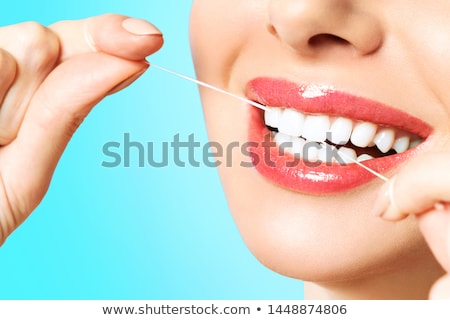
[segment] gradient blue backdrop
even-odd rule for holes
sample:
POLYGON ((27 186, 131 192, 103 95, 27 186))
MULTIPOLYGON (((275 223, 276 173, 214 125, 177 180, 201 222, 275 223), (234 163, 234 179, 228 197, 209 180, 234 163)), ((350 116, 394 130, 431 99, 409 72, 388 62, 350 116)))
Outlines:
MULTIPOLYGON (((244 245, 230 216, 222 189, 215 169, 171 166, 163 169, 145 168, 126 168, 106 169, 101 166, 102 161, 109 160, 102 153, 102 146, 109 141, 122 141, 124 133, 130 133, 133 140, 161 142, 170 141, 177 132, 184 138, 195 132, 196 139, 206 143, 207 139, 196 86, 155 70, 150 70, 136 83, 125 91, 106 99, 90 115, 72 140, 58 167, 48 194, 38 209, 10 238, 0 250, 0 299, 303 299, 301 282, 283 277, 266 269, 257 262, 244 245)), ((142 0, 122 1, 41 1, 2 2, 0 21, 2 25, 32 20, 47 24, 63 19, 77 19, 98 14, 112 12, 149 19, 165 33, 165 48, 148 60, 190 75, 194 74, 189 50, 188 24, 191 1, 182 0, 146 1, 142 0)))

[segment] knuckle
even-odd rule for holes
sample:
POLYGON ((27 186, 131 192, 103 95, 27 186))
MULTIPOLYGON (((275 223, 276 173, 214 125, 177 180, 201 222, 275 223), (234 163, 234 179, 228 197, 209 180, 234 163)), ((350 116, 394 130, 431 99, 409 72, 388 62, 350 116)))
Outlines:
POLYGON ((59 41, 57 36, 48 28, 36 22, 26 22, 21 25, 21 32, 18 40, 21 42, 21 48, 25 55, 24 59, 28 67, 37 70, 55 64, 59 55, 59 41))
POLYGON ((1 73, 0 78, 2 82, 2 85, 10 84, 13 80, 15 76, 17 67, 15 59, 7 51, 3 50, 0 49, 0 67, 1 73))
POLYGON ((40 92, 40 99, 44 107, 41 111, 41 115, 39 125, 44 129, 48 129, 48 124, 57 123, 57 122, 61 125, 61 134, 65 136, 67 141, 72 136, 82 123, 87 115, 87 111, 83 108, 79 108, 78 103, 67 103, 63 105, 59 103, 54 103, 58 98, 55 99, 54 93, 45 89, 40 92))
POLYGON ((21 36, 28 42, 33 43, 38 43, 44 40, 46 40, 48 33, 48 29, 44 26, 36 22, 25 22, 21 24, 21 36))
MULTIPOLYGON (((76 108, 64 108, 63 114, 59 117, 64 124, 65 130, 64 134, 65 134, 67 139, 70 139, 83 122, 85 119, 87 115, 85 112, 81 111, 76 108)), ((62 111, 62 107, 59 111, 60 112, 62 111)))
POLYGON ((9 129, 11 128, 7 128, 3 129, 2 127, 2 131, 0 134, 0 146, 4 146, 7 145, 13 141, 16 137, 16 131, 9 129))

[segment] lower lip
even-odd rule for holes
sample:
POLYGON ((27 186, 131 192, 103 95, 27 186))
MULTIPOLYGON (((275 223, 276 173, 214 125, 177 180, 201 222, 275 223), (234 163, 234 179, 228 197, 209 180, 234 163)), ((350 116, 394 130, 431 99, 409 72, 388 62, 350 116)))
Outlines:
MULTIPOLYGON (((279 150, 272 138, 271 133, 264 124, 263 112, 254 108, 250 108, 249 140, 252 144, 249 153, 251 157, 253 165, 259 173, 267 179, 285 188, 299 192, 313 195, 342 193, 356 188, 368 183, 376 178, 373 174, 361 167, 355 164, 346 165, 317 163, 306 163, 290 154, 286 153, 282 154, 279 150)), ((394 168, 411 157, 417 152, 417 148, 415 148, 403 153, 371 160, 363 162, 366 166, 375 171, 382 174, 394 168)))

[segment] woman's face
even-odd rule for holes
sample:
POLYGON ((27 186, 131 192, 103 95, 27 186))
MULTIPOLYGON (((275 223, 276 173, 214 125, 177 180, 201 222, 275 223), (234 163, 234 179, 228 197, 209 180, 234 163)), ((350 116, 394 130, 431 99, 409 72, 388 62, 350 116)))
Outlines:
POLYGON ((232 163, 227 163, 223 156, 219 171, 233 216, 247 245, 263 264, 282 274, 311 281, 334 281, 404 269, 408 265, 420 265, 432 259, 413 218, 395 224, 385 222, 371 215, 377 193, 383 182, 354 164, 342 165, 332 160, 334 148, 317 144, 327 138, 340 148, 344 144, 349 157, 375 157, 362 163, 389 177, 395 173, 396 169, 418 153, 449 148, 450 92, 448 88, 450 37, 450 2, 446 0, 426 1, 394 0, 384 1, 320 0, 195 0, 192 8, 191 37, 194 60, 199 79, 270 107, 266 121, 264 112, 221 94, 203 88, 201 92, 210 139, 221 144, 232 163), (292 143, 293 148, 283 153, 272 141, 292 143), (290 154, 299 153, 299 158, 290 154))

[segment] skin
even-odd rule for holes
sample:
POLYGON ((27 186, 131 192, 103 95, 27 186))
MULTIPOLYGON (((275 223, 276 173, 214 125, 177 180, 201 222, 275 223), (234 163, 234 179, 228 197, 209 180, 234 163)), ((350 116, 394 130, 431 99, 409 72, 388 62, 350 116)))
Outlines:
POLYGON ((35 23, 26 23, 0 28, 0 98, 2 102, 0 113, 0 243, 4 242, 8 235, 22 223, 39 203, 46 192, 56 165, 70 138, 89 112, 102 98, 127 86, 149 67, 144 58, 157 50, 164 44, 160 31, 146 22, 150 35, 139 35, 131 33, 124 29, 122 23, 128 18, 120 15, 105 15, 84 20, 60 22, 47 28, 35 23))
MULTIPOLYGON (((327 85, 395 107, 423 120, 433 127, 434 133, 423 149, 423 154, 448 151, 450 98, 446 85, 450 66, 442 53, 450 44, 450 37, 441 31, 450 26, 446 15, 450 10, 448 1, 421 2, 399 1, 317 1, 295 0, 252 1, 224 0, 215 1, 195 0, 191 22, 191 41, 198 78, 243 96, 247 81, 260 76, 283 78, 299 83, 327 85)), ((305 195, 284 189, 261 177, 255 170, 241 167, 238 163, 249 160, 237 151, 233 167, 220 166, 219 170, 233 216, 245 242, 256 257, 268 267, 282 274, 307 281, 306 294, 307 298, 418 299, 426 298, 432 284, 444 272, 431 253, 420 232, 418 222, 413 216, 393 224, 372 214, 368 203, 375 203, 382 182, 377 180, 350 192, 325 197, 305 195)), ((210 138, 225 145, 237 140, 242 144, 247 141, 248 111, 237 102, 207 90, 200 89, 210 138)), ((400 179, 413 175, 420 178, 431 170, 436 170, 435 178, 440 179, 443 160, 430 168, 423 162, 421 169, 402 174, 400 179)), ((420 201, 414 197, 422 191, 404 188, 403 194, 410 202, 420 201)), ((436 255, 449 256, 449 247, 437 249, 436 255)), ((448 194, 448 179, 442 182, 440 194, 448 194)), ((431 194, 436 192, 431 179, 426 186, 431 194)), ((398 168, 387 175, 392 176, 402 168, 398 168)))
MULTIPOLYGON (((310 196, 286 190, 264 179, 255 170, 238 166, 249 159, 236 150, 231 167, 220 166, 219 170, 234 219, 248 247, 263 264, 279 273, 306 281, 307 298, 371 299, 426 298, 433 283, 449 270, 448 234, 450 226, 448 210, 433 210, 435 201, 449 201, 450 177, 441 173, 446 171, 450 150, 449 146, 450 96, 446 89, 446 75, 450 66, 445 57, 450 41, 442 31, 450 25, 445 13, 450 11, 450 4, 443 0, 430 3, 402 0, 393 1, 219 0, 195 0, 192 12, 192 48, 198 78, 242 96, 247 81, 260 75, 286 78, 292 81, 332 85, 342 90, 382 102, 421 118, 433 127, 434 133, 420 155, 388 176, 397 175, 391 198, 385 194, 382 182, 376 180, 351 192, 329 196, 310 196), (367 203, 378 203, 376 210, 367 207, 367 203), (389 201, 395 198, 395 209, 389 201)), ((1 79, 0 140, 0 244, 32 212, 44 196, 58 160, 72 134, 95 104, 107 95, 129 84, 148 68, 144 58, 161 47, 163 40, 158 32, 140 36, 124 31, 122 23, 127 17, 108 15, 81 21, 61 22, 47 28, 32 23, 0 28, 1 79), (18 34, 22 36, 26 48, 14 46, 18 34), (32 58, 24 53, 31 51, 36 53, 32 58), (92 41, 86 42, 85 29, 92 41)), ((247 142, 248 111, 233 99, 202 89, 201 93, 210 139, 226 145, 233 141, 247 142)), ((450 292, 447 278, 442 278, 432 291, 432 297, 443 297, 450 292)))

